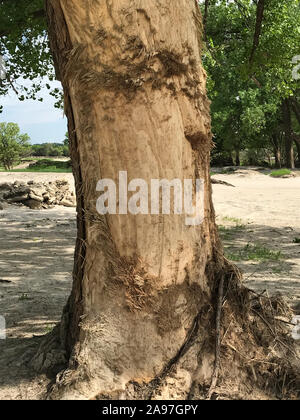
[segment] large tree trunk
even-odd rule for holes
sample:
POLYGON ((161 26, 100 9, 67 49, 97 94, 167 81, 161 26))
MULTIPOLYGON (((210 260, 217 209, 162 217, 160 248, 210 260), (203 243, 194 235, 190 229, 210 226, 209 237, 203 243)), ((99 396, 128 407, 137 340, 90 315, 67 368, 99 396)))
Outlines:
MULTIPOLYGON (((67 349, 68 369, 61 374, 53 391, 53 398, 182 398, 193 397, 193 385, 216 381, 220 343, 220 315, 223 291, 226 287, 226 305, 234 301, 234 311, 241 316, 247 293, 237 286, 238 272, 224 259, 217 233, 212 203, 209 170, 209 157, 212 143, 208 100, 206 95, 205 74, 200 60, 201 18, 196 0, 182 0, 173 2, 150 0, 108 0, 104 1, 70 0, 46 0, 51 45, 57 73, 64 87, 66 113, 68 117, 70 143, 78 200, 78 236, 75 257, 73 289, 63 316, 60 339, 63 347, 67 349), (204 222, 198 226, 185 226, 185 215, 98 215, 96 208, 97 197, 96 186, 99 179, 110 178, 117 182, 119 171, 128 171, 128 179, 140 178, 150 183, 150 179, 204 179, 204 222), (241 300, 233 300, 232 293, 239 295, 241 300), (216 326, 216 347, 214 340, 216 326)), ((229 318, 224 325, 229 331, 236 323, 229 318)))

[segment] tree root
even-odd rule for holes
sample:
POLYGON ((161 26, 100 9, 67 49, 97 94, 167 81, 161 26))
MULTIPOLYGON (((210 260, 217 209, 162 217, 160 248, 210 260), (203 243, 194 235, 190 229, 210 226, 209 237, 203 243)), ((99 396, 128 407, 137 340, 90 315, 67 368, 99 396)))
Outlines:
POLYGON ((210 400, 217 385, 218 378, 220 365, 221 338, 221 323, 222 311, 224 292, 224 275, 222 275, 220 280, 218 294, 218 300, 216 320, 216 332, 215 355, 215 362, 214 369, 212 377, 211 384, 208 394, 207 399, 210 400))
MULTIPOLYGON (((108 392, 101 392, 88 398, 101 400, 122 399, 154 400, 162 398, 172 399, 297 399, 300 395, 300 379, 299 358, 290 334, 290 321, 294 315, 281 296, 270 297, 257 293, 246 288, 241 283, 241 275, 237 269, 225 260, 225 265, 215 277, 215 284, 211 291, 215 302, 214 312, 209 299, 203 303, 189 330, 183 343, 175 355, 151 381, 131 379, 124 388, 108 392), (212 358, 213 351, 216 356, 212 358)), ((59 338, 59 326, 43 342, 37 355, 31 363, 35 370, 58 370, 67 360, 59 338)), ((64 398, 64 387, 68 388, 68 398, 80 399, 81 386, 76 385, 83 382, 89 383, 89 372, 74 364, 69 369, 63 371, 50 391, 49 398, 54 399, 64 398)))

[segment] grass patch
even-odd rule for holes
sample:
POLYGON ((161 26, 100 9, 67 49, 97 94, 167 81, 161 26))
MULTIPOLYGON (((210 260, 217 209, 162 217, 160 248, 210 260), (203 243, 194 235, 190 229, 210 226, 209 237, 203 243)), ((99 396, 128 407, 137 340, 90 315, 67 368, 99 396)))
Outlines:
POLYGON ((246 226, 241 219, 230 217, 225 217, 224 216, 223 221, 228 222, 235 223, 235 226, 227 226, 219 225, 218 228, 221 239, 224 241, 233 239, 234 235, 246 229, 246 226))
POLYGON ((227 258, 232 261, 236 262, 243 261, 258 261, 262 262, 269 261, 279 261, 282 257, 281 251, 275 251, 268 248, 264 246, 257 244, 252 245, 248 243, 243 249, 236 252, 231 252, 227 253, 227 258))
MULTIPOLYGON (((41 159, 34 163, 30 164, 28 168, 24 169, 16 169, 9 171, 5 171, 8 172, 15 172, 19 173, 30 172, 38 172, 43 173, 41 172, 50 173, 70 173, 72 172, 71 163, 70 161, 57 161, 49 159, 41 159)), ((0 167, 0 171, 4 172, 4 168, 0 167)))
POLYGON ((291 170, 287 169, 281 169, 279 170, 274 171, 269 175, 272 177, 278 178, 289 175, 292 173, 291 170))
POLYGON ((271 268, 273 273, 276 274, 280 274, 280 275, 284 273, 287 273, 288 271, 288 269, 284 266, 280 265, 282 266, 274 267, 271 268))
POLYGON ((34 162, 45 159, 44 157, 29 157, 25 158, 22 158, 20 162, 21 163, 27 163, 34 162))
POLYGON ((227 227, 220 225, 219 224, 218 228, 221 239, 224 241, 233 239, 234 235, 246 229, 246 226, 244 225, 238 225, 230 227, 227 227))
POLYGON ((56 325, 54 324, 50 325, 47 325, 44 330, 44 334, 47 334, 51 333, 54 329, 56 325))
POLYGON ((223 221, 231 222, 237 224, 239 226, 244 226, 244 224, 242 220, 237 218, 231 217, 227 217, 227 216, 223 218, 223 221))

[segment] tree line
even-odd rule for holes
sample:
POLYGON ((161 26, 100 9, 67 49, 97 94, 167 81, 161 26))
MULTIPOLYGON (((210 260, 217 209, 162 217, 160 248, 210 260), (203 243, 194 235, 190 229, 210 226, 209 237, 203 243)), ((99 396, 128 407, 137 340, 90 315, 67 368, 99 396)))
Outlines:
POLYGON ((256 2, 245 0, 225 1, 206 0, 201 2, 204 17, 205 39, 203 54, 203 62, 208 74, 208 94, 211 100, 212 122, 215 146, 212 156, 212 164, 272 164, 278 167, 285 166, 289 168, 300 166, 300 89, 295 66, 300 53, 300 6, 297 0, 282 1, 274 0, 260 0, 256 2))
POLYGON ((21 162, 21 160, 30 157, 69 157, 69 144, 68 135, 67 133, 63 143, 47 143, 30 145, 30 137, 26 134, 22 134, 17 123, 0 123, 0 165, 6 170, 11 170, 16 165, 21 162))
MULTIPOLYGON (((259 0, 255 2, 248 0, 200 0, 200 5, 203 17, 203 35, 204 39, 202 55, 203 63, 208 75, 208 95, 211 101, 212 125, 215 147, 212 153, 212 165, 220 165, 261 164, 292 168, 300 165, 300 94, 299 81, 293 76, 296 63, 292 59, 300 55, 300 37, 299 24, 300 8, 298 0, 259 0)), ((6 58, 7 77, 0 81, 0 95, 4 95, 13 88, 20 100, 31 98, 43 101, 40 91, 44 85, 43 77, 47 76, 51 82, 54 78, 53 62, 48 46, 48 41, 45 35, 46 25, 43 0, 22 0, 22 9, 17 0, 1 1, 0 34, 0 53, 6 58), (21 77, 30 83, 16 86, 15 81, 21 77), (26 37, 20 35, 26 32, 26 37)), ((43 155, 65 155, 65 149, 48 145, 41 147, 43 155)), ((57 100, 56 106, 62 106, 61 92, 56 88, 51 88, 51 84, 46 83, 46 87, 57 100)))

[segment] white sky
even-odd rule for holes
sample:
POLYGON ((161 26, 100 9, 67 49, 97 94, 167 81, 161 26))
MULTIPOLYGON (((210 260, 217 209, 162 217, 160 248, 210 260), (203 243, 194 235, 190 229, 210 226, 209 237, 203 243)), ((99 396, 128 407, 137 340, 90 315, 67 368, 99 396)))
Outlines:
MULTIPOLYGON (((12 90, 6 97, 1 97, 1 104, 4 108, 3 113, 0 114, 0 122, 14 122, 19 125, 22 133, 27 133, 31 139, 31 143, 57 142, 61 142, 64 140, 67 129, 67 120, 64 116, 62 110, 54 108, 55 99, 49 95, 49 91, 45 88, 39 93, 39 97, 43 97, 44 101, 43 102, 28 100, 20 102, 15 94, 12 90)), ((60 87, 60 82, 49 82, 46 78, 44 83, 49 83, 52 88, 60 87)))

